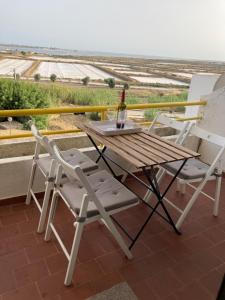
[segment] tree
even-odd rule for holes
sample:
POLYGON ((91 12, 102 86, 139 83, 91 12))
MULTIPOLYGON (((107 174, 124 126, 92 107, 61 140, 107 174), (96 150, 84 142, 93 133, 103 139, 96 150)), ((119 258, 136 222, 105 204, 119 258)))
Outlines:
POLYGON ((26 54, 26 52, 25 51, 21 51, 21 54, 25 56, 26 54))
POLYGON ((81 80, 83 84, 83 85, 87 86, 90 81, 90 78, 91 77, 87 76, 85 77, 81 80))
POLYGON ((104 82, 107 83, 110 88, 114 88, 116 83, 115 84, 115 79, 113 78, 107 78, 109 79, 105 79, 104 82))
POLYGON ((128 90, 129 89, 129 85, 126 81, 123 86, 124 88, 124 89, 128 90))
POLYGON ((51 74, 50 79, 52 82, 55 82, 57 78, 58 77, 54 74, 51 74))
POLYGON ((41 77, 39 73, 37 73, 34 75, 34 79, 36 82, 40 81, 41 77))

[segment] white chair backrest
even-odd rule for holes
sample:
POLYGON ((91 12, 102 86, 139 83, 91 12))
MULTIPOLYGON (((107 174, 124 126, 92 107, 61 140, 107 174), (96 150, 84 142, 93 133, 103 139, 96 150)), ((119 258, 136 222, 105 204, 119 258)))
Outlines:
MULTIPOLYGON (((72 166, 64 160, 60 152, 60 151, 54 141, 50 141, 49 144, 52 149, 52 150, 54 153, 54 157, 57 162, 59 167, 61 166, 64 172, 70 181, 78 180, 79 181, 84 185, 84 187, 88 193, 93 195, 95 193, 94 192, 89 183, 85 175, 79 165, 73 166, 72 166)), ((59 180, 61 179, 60 177, 59 180)))
POLYGON ((187 135, 189 131, 189 122, 181 122, 166 116, 166 115, 159 111, 153 121, 148 130, 148 132, 152 132, 154 129, 156 124, 160 123, 161 124, 179 131, 179 133, 175 141, 178 144, 182 144, 187 135))
MULTIPOLYGON (((42 146, 45 150, 48 154, 49 153, 52 157, 54 154, 51 147, 49 147, 49 140, 46 136, 42 136, 42 135, 34 124, 31 124, 31 129, 32 133, 35 138, 37 143, 37 147, 36 148, 37 152, 40 152, 40 146, 42 146)), ((37 155, 40 153, 36 153, 37 155)))
POLYGON ((208 131, 201 128, 197 126, 192 126, 192 128, 190 130, 190 134, 191 134, 198 137, 199 138, 214 144, 217 145, 221 147, 225 147, 225 137, 223 137, 219 135, 209 132, 208 131))
MULTIPOLYGON (((223 158, 222 157, 224 153, 225 149, 225 137, 220 136, 216 134, 209 132, 203 129, 196 126, 192 126, 192 127, 190 130, 190 134, 195 136, 205 141, 206 141, 206 143, 204 143, 204 147, 207 147, 207 143, 208 142, 217 146, 218 147, 217 150, 214 150, 214 158, 210 163, 210 167, 208 171, 209 175, 213 169, 217 168, 221 169, 222 165, 223 158)), ((210 145, 208 145, 208 149, 210 149, 210 145)))

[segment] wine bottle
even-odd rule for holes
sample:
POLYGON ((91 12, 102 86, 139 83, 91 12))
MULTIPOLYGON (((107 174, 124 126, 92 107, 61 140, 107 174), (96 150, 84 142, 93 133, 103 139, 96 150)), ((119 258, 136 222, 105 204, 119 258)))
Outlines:
POLYGON ((125 95, 125 90, 124 88, 121 95, 121 99, 117 109, 117 113, 116 126, 117 129, 121 129, 124 128, 125 123, 126 119, 126 112, 125 95))

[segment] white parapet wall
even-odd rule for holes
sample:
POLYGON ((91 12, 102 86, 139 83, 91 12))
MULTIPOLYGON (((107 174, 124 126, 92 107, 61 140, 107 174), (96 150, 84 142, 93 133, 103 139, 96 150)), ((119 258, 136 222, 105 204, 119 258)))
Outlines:
MULTIPOLYGON (((0 159, 0 200, 13 198, 26 195, 29 179, 32 162, 33 154, 32 156, 34 145, 34 140, 29 141, 14 142, 11 146, 7 143, 4 151, 6 155, 6 149, 10 149, 9 156, 16 155, 21 155, 17 157, 12 157, 4 158, 0 159), (24 153, 31 154, 23 156, 24 153)), ((93 147, 82 148, 86 145, 90 145, 88 138, 83 133, 83 135, 66 138, 56 138, 56 142, 62 151, 73 147, 78 148, 82 147, 81 151, 82 151, 92 159, 95 161, 98 155, 96 151, 93 147)), ((120 166, 131 171, 136 171, 130 164, 110 150, 106 150, 106 155, 108 156, 120 166)), ((37 192, 43 192, 45 187, 43 175, 38 171, 35 180, 35 186, 34 190, 37 192)), ((123 170, 112 163, 108 162, 117 176, 123 174, 123 170)), ((192 145, 192 149, 195 149, 196 145, 196 141, 191 138, 188 142, 188 146, 192 145)), ((104 162, 100 159, 99 164, 99 168, 108 170, 108 169, 104 162)), ((5 148, 1 145, 0 149, 2 150, 5 148)), ((166 128, 166 132, 168 135, 168 128, 166 128)), ((164 131, 162 128, 161 130, 163 133, 164 131)), ((47 154, 41 154, 44 156, 47 154)))
MULTIPOLYGON (((213 92, 206 96, 202 97, 202 101, 203 100, 207 101, 207 105, 200 108, 200 113, 203 117, 202 120, 198 121, 197 124, 199 127, 208 131, 216 134, 225 137, 225 87, 217 90, 213 92)), ((206 163, 210 164, 218 151, 218 148, 211 144, 203 142, 200 148, 201 153, 201 157, 206 163)), ((225 169, 225 154, 223 160, 223 172, 225 169)))

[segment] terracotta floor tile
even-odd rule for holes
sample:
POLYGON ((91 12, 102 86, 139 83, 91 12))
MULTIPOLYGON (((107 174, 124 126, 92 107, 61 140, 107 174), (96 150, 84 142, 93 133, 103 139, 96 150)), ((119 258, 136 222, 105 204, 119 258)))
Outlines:
POLYGON ((99 278, 101 278, 104 273, 99 265, 96 261, 90 261, 88 262, 82 263, 77 265, 75 269, 74 276, 74 281, 73 279, 74 286, 79 286, 87 283, 91 281, 96 280, 99 278))
POLYGON ((12 214, 12 206, 10 205, 2 205, 4 206, 0 206, 0 217, 3 216, 12 214))
POLYGON ((216 268, 216 269, 220 274, 224 275, 225 273, 225 263, 223 263, 216 268))
POLYGON ((143 259, 135 263, 127 265, 127 266, 120 269, 120 272, 124 279, 124 280, 128 282, 128 284, 138 283, 138 282, 142 281, 147 278, 151 275, 151 271, 150 267, 146 261, 146 258, 143 259))
POLYGON ((202 234, 199 234, 182 242, 185 247, 189 249, 190 252, 195 253, 202 250, 203 249, 207 249, 213 246, 213 244, 210 240, 205 238, 202 234))
POLYGON ((15 254, 2 256, 0 259, 0 294, 16 288, 16 284, 15 279, 13 272, 14 268, 25 266, 27 263, 27 259, 24 252, 22 251, 15 254))
POLYGON ((216 256, 214 250, 213 252, 213 249, 204 250, 204 249, 198 253, 194 255, 189 258, 192 264, 194 263, 202 272, 207 273, 214 269, 218 267, 222 264, 222 260, 216 256))
POLYGON ((52 274, 56 273, 60 271, 62 271, 66 272, 66 268, 67 268, 68 261, 63 253, 57 253, 45 258, 47 265, 47 266, 49 270, 52 274))
POLYGON ((24 250, 21 250, 17 252, 12 254, 2 256, 0 259, 0 270, 3 270, 8 267, 12 270, 16 269, 17 268, 22 267, 28 264, 28 260, 24 250))
POLYGON ((124 278, 125 278, 128 283, 132 283, 141 281, 147 278, 157 274, 166 269, 174 264, 174 262, 164 253, 160 252, 146 257, 141 260, 138 261, 130 264, 120 269, 120 272, 124 278))
POLYGON ((145 240, 144 242, 147 247, 149 247, 152 251, 153 252, 158 252, 170 247, 173 245, 171 241, 169 241, 163 234, 159 235, 161 234, 157 235, 156 235, 150 238, 145 240))
POLYGON ((199 282, 200 282, 203 287, 216 299, 217 296, 219 291, 220 286, 222 282, 223 278, 224 275, 219 273, 218 271, 214 270, 208 274, 201 278, 199 282))
POLYGON ((12 291, 7 293, 3 295, 3 300, 37 300, 41 300, 41 298, 37 289, 36 285, 32 284, 31 284, 12 291))
POLYGON ((85 241, 81 241, 78 254, 79 261, 82 262, 88 261, 96 258, 101 256, 106 253, 105 252, 104 249, 98 241, 93 242, 85 241))
POLYGON ((37 261, 42 258, 47 257, 58 252, 56 248, 52 242, 51 241, 49 242, 43 242, 42 244, 38 244, 38 246, 34 245, 36 246, 29 247, 25 249, 26 252, 31 263, 37 261))
POLYGON ((147 283, 150 287, 160 298, 164 298, 171 294, 174 294, 177 290, 182 288, 184 285, 174 274, 171 270, 167 269, 157 275, 150 278, 146 280, 147 283))
POLYGON ((219 227, 221 226, 218 226, 210 228, 202 233, 202 235, 208 239, 215 244, 222 243, 220 242, 225 241, 225 232, 219 227))
POLYGON ((24 212, 19 212, 21 213, 15 213, 7 215, 2 216, 0 217, 1 223, 4 225, 2 226, 7 226, 9 225, 18 223, 23 222, 27 220, 26 216, 24 212))
POLYGON ((118 251, 114 251, 114 252, 109 253, 98 258, 97 257, 97 261, 101 267, 104 272, 107 273, 111 272, 114 270, 124 267, 129 264, 129 261, 122 252, 118 251))
POLYGON ((5 264, 4 269, 1 269, 0 276, 0 294, 4 293, 8 291, 10 291, 16 288, 16 285, 14 276, 11 269, 9 268, 7 264, 5 264))
POLYGON ((16 279, 17 287, 19 287, 35 281, 44 277, 48 276, 49 274, 47 267, 44 261, 42 260, 43 261, 36 262, 14 270, 15 277, 16 279))
POLYGON ((188 285, 175 294, 179 300, 215 300, 201 285, 196 282, 193 283, 189 285, 188 285))
POLYGON ((171 267, 171 271, 175 274, 177 278, 185 284, 189 284, 194 280, 198 279, 205 273, 198 267, 197 263, 194 262, 189 259, 184 259, 184 260, 175 265, 171 267))
POLYGON ((225 241, 221 241, 223 242, 217 244, 216 246, 212 248, 212 250, 215 254, 216 255, 221 259, 224 261, 225 261, 225 241))
POLYGON ((102 275, 100 278, 95 279, 90 282, 90 286, 92 290, 92 294, 96 294, 108 289, 109 289, 115 285, 122 282, 123 280, 122 276, 119 273, 119 272, 114 271, 114 272, 102 275))
POLYGON ((0 240, 2 241, 3 239, 7 239, 11 237, 14 237, 20 233, 20 231, 18 227, 19 224, 11 224, 13 225, 4 226, 0 227, 0 240))
POLYGON ((139 300, 160 300, 160 299, 155 293, 149 286, 145 281, 141 281, 141 282, 131 284, 130 286, 132 289, 134 293, 135 293, 139 300))
POLYGON ((52 299, 50 298, 55 297, 59 294, 61 294, 63 293, 68 289, 64 284, 65 273, 63 272, 59 272, 59 273, 49 276, 43 278, 38 280, 37 283, 38 288, 40 292, 42 299, 52 299))
POLYGON ((27 233, 29 234, 18 235, 9 239, 6 242, 5 240, 5 245, 7 245, 7 249, 9 253, 10 252, 18 251, 21 249, 32 246, 37 246, 37 239, 35 234, 33 233, 27 233))
MULTIPOLYGON (((222 200, 219 218, 212 217, 212 204, 200 196, 194 208, 182 226, 182 235, 176 235, 170 226, 155 214, 140 237, 140 241, 132 248, 133 260, 127 261, 118 245, 106 227, 97 221, 85 227, 74 276, 74 282, 71 288, 67 288, 63 285, 67 265, 67 261, 54 237, 49 243, 43 242, 43 236, 36 233, 39 217, 39 213, 35 205, 27 206, 23 203, 0 207, 0 300, 22 299, 63 300, 83 300, 119 282, 127 281, 137 295, 139 299, 158 300, 214 300, 219 282, 225 272, 225 205, 222 200)), ((117 218, 127 226, 131 235, 135 234, 139 227, 139 220, 144 221, 150 211, 145 205, 141 205, 117 214, 117 218)), ((71 245, 74 232, 71 216, 67 209, 60 203, 57 212, 57 226, 63 234, 63 238, 68 246, 71 245)), ((183 198, 176 194, 173 186, 170 192, 171 199, 182 205, 188 199, 189 193, 183 198)), ((130 185, 140 193, 144 194, 144 189, 129 181, 130 185)), ((171 215, 177 217, 176 213, 170 208, 171 215)), ((206 188, 211 192, 212 184, 206 188)), ((224 183, 221 188, 225 192, 224 183)))
POLYGON ((26 234, 27 233, 36 233, 37 231, 38 224, 38 220, 36 219, 32 220, 30 220, 28 221, 22 222, 18 224, 17 225, 20 231, 20 233, 26 234))
POLYGON ((179 300, 176 295, 170 295, 166 297, 162 300, 179 300))
POLYGON ((60 294, 62 300, 83 300, 89 298, 89 297, 94 295, 93 292, 93 290, 89 283, 84 285, 83 285, 79 287, 71 287, 65 288, 67 289, 60 294))

